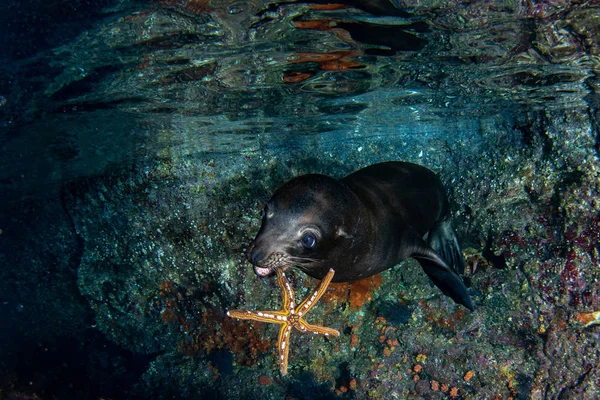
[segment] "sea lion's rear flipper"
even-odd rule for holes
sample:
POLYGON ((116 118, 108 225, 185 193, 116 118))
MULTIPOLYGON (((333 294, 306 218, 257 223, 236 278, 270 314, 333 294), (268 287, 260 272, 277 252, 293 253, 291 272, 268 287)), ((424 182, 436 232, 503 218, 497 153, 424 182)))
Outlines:
POLYGON ((428 237, 428 244, 445 262, 449 266, 458 274, 461 275, 464 273, 465 264, 461 249, 456 236, 449 219, 437 223, 430 231, 428 237))
POLYGON ((419 262, 425 272, 437 287, 446 295, 452 298, 456 303, 461 304, 472 311, 474 310, 474 306, 467 291, 467 289, 459 275, 451 268, 429 246, 422 242, 422 244, 417 244, 411 256, 419 262))

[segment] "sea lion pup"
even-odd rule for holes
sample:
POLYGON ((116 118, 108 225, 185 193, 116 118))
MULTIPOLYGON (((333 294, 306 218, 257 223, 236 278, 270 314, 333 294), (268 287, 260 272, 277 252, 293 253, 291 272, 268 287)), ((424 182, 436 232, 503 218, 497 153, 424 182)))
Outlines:
POLYGON ((297 267, 312 277, 323 279, 330 267, 335 270, 334 282, 348 282, 374 275, 398 264, 409 257, 416 259, 429 277, 442 292, 472 311, 474 306, 460 277, 464 270, 464 260, 450 218, 448 200, 442 183, 435 173, 424 167, 407 162, 384 162, 361 169, 339 180, 325 175, 311 174, 296 177, 277 189, 263 210, 262 225, 248 253, 248 259, 254 266, 256 274, 262 277, 272 275, 277 268, 297 267))

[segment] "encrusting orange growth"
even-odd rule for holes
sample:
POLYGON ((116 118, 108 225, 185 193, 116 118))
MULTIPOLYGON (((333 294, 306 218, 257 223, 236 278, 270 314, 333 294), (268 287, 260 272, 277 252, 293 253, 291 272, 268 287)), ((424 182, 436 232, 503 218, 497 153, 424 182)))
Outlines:
POLYGON ((323 19, 319 20, 299 21, 295 21, 294 24, 297 28, 302 29, 324 30, 328 30, 331 28, 330 24, 331 20, 329 19, 323 19))
POLYGON ((469 382, 472 378, 474 374, 473 375, 473 371, 470 370, 466 372, 463 378, 465 382, 469 382))
POLYGON ((356 309, 360 309, 363 305, 363 304, 371 299, 372 295, 380 286, 382 282, 381 274, 377 274, 367 278, 352 282, 350 286, 350 290, 349 301, 351 308, 356 309))
POLYGON ((206 282, 204 287, 189 288, 168 280, 161 283, 158 288, 160 297, 155 300, 154 307, 162 307, 160 317, 165 324, 174 325, 177 331, 186 333, 178 343, 178 352, 188 356, 195 356, 200 353, 209 354, 216 350, 226 348, 232 352, 238 364, 247 366, 255 364, 262 354, 270 351, 270 345, 262 339, 262 328, 249 323, 240 323, 224 317, 221 309, 205 299, 215 291, 212 282, 206 282))
POLYGON ((456 398, 458 395, 458 388, 456 387, 452 387, 450 390, 449 394, 450 398, 456 398))
POLYGON ((314 75, 309 73, 295 72, 285 72, 282 78, 283 82, 288 83, 297 83, 310 78, 314 75))
POLYGON ((351 338, 351 342, 350 344, 351 348, 356 348, 358 346, 359 342, 359 338, 357 334, 352 333, 351 338))
POLYGON ((342 303, 347 301, 353 310, 359 310, 366 302, 371 300, 373 294, 381 285, 383 281, 380 274, 376 275, 349 283, 334 283, 330 284, 329 298, 324 301, 329 304, 342 303))
POLYGON ((349 283, 331 283, 329 286, 328 294, 327 298, 321 299, 324 303, 331 307, 336 307, 348 301, 350 285, 349 283))
POLYGON ((357 52, 347 51, 335 51, 328 53, 299 53, 290 58, 294 64, 307 63, 317 63, 322 70, 337 71, 360 68, 365 66, 354 58, 359 55, 357 52))
POLYGON ((273 382, 273 380, 267 376, 265 375, 260 375, 258 379, 258 382, 260 386, 268 386, 272 384, 273 382))
POLYGON ((334 3, 330 3, 331 4, 313 4, 309 7, 314 10, 335 10, 339 9, 346 8, 349 6, 345 4, 334 3))

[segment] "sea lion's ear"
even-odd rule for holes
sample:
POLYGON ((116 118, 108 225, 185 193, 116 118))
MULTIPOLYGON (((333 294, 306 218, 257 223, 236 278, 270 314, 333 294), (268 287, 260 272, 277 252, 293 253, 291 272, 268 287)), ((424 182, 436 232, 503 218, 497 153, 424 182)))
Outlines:
POLYGON ((352 238, 352 235, 348 233, 344 230, 344 227, 338 227, 336 233, 338 237, 346 238, 347 239, 352 238))
POLYGON ((410 256, 416 259, 420 264, 424 271, 437 287, 446 295, 452 298, 456 303, 461 304, 472 311, 474 310, 474 306, 465 286, 462 280, 457 273, 444 262, 439 255, 420 238, 416 243, 410 256))

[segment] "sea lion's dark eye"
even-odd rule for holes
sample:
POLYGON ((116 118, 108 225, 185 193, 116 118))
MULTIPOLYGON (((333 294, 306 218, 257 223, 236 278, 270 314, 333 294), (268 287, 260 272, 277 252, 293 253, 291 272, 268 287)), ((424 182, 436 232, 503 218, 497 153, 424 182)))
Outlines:
POLYGON ((303 246, 309 249, 313 248, 316 244, 316 240, 315 236, 311 233, 305 233, 301 238, 301 242, 303 246))

